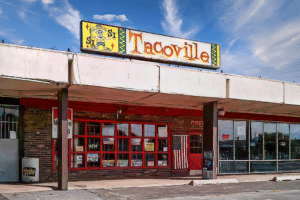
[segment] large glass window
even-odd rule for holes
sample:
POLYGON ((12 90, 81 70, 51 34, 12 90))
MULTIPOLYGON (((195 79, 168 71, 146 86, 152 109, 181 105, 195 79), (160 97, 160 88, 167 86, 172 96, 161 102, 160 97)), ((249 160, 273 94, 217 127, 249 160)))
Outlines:
POLYGON ((247 160, 249 155, 248 150, 248 140, 246 128, 246 121, 234 121, 234 137, 235 143, 234 141, 235 149, 235 160, 247 160))
POLYGON ((16 139, 17 137, 18 127, 19 111, 19 107, 17 106, 0 106, 0 139, 16 139))
POLYGON ((277 138, 276 129, 276 124, 274 123, 264 123, 264 140, 265 156, 265 160, 271 160, 276 159, 277 153, 276 136, 277 138))
POLYGON ((291 147, 291 159, 300 159, 300 124, 292 124, 290 125, 291 129, 290 133, 291 147))
MULTIPOLYGON (((80 170, 100 168, 110 168, 114 167, 123 168, 129 167, 134 168, 140 167, 145 168, 166 167, 170 167, 170 158, 169 154, 170 150, 169 138, 167 125, 163 124, 128 123, 122 122, 109 122, 93 121, 74 121, 74 129, 73 138, 69 140, 71 145, 70 151, 70 168, 75 170, 80 170)), ((54 138, 53 143, 53 165, 55 165, 55 159, 57 156, 56 141, 54 138)))
POLYGON ((219 122, 219 152, 220 160, 233 160, 233 121, 229 120, 222 120, 220 121, 219 122))
POLYGON ((277 124, 278 140, 278 159, 289 159, 290 145, 289 144, 289 124, 279 123, 277 124))
POLYGON ((255 160, 262 160, 263 158, 263 123, 261 122, 251 122, 251 126, 250 145, 250 159, 255 160))
POLYGON ((247 121, 229 120, 219 120, 219 173, 226 173, 268 172, 287 171, 300 171, 300 124, 294 124, 278 122, 247 121))

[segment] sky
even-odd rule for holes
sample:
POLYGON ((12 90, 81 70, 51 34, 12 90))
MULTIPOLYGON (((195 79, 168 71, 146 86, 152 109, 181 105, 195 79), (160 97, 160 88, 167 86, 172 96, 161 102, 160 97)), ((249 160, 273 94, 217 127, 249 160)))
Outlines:
POLYGON ((210 43, 221 44, 221 67, 216 71, 225 73, 300 83, 300 0, 174 0, 149 0, 145 1, 137 0, 29 0, 0 0, 0 41, 3 40, 7 43, 49 49, 67 51, 68 47, 73 52, 80 53, 80 21, 83 20, 125 27, 143 31, 167 35, 210 43))

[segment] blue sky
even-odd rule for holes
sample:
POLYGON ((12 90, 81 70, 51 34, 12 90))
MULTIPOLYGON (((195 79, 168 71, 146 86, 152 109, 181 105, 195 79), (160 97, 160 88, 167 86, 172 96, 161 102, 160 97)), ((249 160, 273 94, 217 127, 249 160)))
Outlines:
POLYGON ((80 32, 80 21, 84 20, 120 26, 150 32, 174 36, 211 43, 221 44, 221 70, 226 73, 265 78, 300 83, 300 0, 228 0, 224 1, 214 0, 150 0, 146 1, 136 0, 87 0, 83 1, 77 0, 0 0, 0 40, 4 39, 8 43, 41 48, 61 50, 65 51, 69 48, 74 52, 79 52, 80 46, 79 38, 80 32))

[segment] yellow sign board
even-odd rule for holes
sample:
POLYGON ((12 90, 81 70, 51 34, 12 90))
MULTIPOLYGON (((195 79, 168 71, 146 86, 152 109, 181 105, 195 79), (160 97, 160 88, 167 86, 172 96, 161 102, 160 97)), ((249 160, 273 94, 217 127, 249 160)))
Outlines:
POLYGON ((145 32, 125 28, 90 22, 85 21, 81 21, 81 51, 91 53, 89 52, 95 53, 121 57, 125 57, 143 60, 161 62, 163 63, 184 65, 212 69, 218 69, 220 66, 220 45, 184 39, 145 32))
POLYGON ((110 52, 119 52, 119 39, 118 28, 116 27, 111 26, 92 23, 84 22, 82 22, 82 44, 83 48, 91 49, 110 52))

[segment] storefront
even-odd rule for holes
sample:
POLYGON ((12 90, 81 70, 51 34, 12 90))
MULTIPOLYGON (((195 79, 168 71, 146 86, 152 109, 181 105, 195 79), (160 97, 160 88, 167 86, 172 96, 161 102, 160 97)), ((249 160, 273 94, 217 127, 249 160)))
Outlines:
POLYGON ((292 171, 300 171, 300 153, 299 149, 300 141, 300 124, 297 119, 288 119, 281 116, 281 121, 273 121, 271 116, 261 118, 265 120, 253 120, 229 119, 219 120, 219 164, 219 174, 243 173, 290 172, 292 171))
MULTIPOLYGON (((203 167, 203 152, 212 151, 212 179, 218 174, 299 171, 300 85, 291 83, 169 66, 155 63, 146 58, 141 61, 131 60, 130 55, 123 55, 124 59, 32 48, 5 44, 0 44, 0 64, 4 68, 0 77, 1 111, 1 141, 17 139, 18 143, 15 149, 19 154, 11 157, 17 160, 26 157, 39 158, 40 181, 55 181, 61 178, 62 171, 67 172, 63 177, 67 180, 87 180, 107 178, 164 177, 179 175, 197 174, 203 167)), ((133 57, 143 56, 149 53, 157 63, 163 57, 163 63, 177 63, 177 58, 189 62, 190 66, 200 66, 218 68, 220 61, 219 49, 218 45, 171 38, 164 40, 170 44, 152 41, 150 34, 131 30, 114 28, 117 38, 109 40, 113 45, 104 47, 104 42, 84 43, 86 52, 97 51, 102 48, 114 50, 114 46, 121 45, 131 36, 132 40, 128 42, 130 53, 145 52, 133 57), (169 55, 173 60, 166 60, 169 55)), ((96 36, 91 31, 108 31, 109 26, 101 26, 85 24, 87 38, 96 36)), ((0 149, 2 155, 8 156, 10 149, 2 145, 0 149)), ((118 51, 124 52, 125 47, 119 46, 118 51)))

